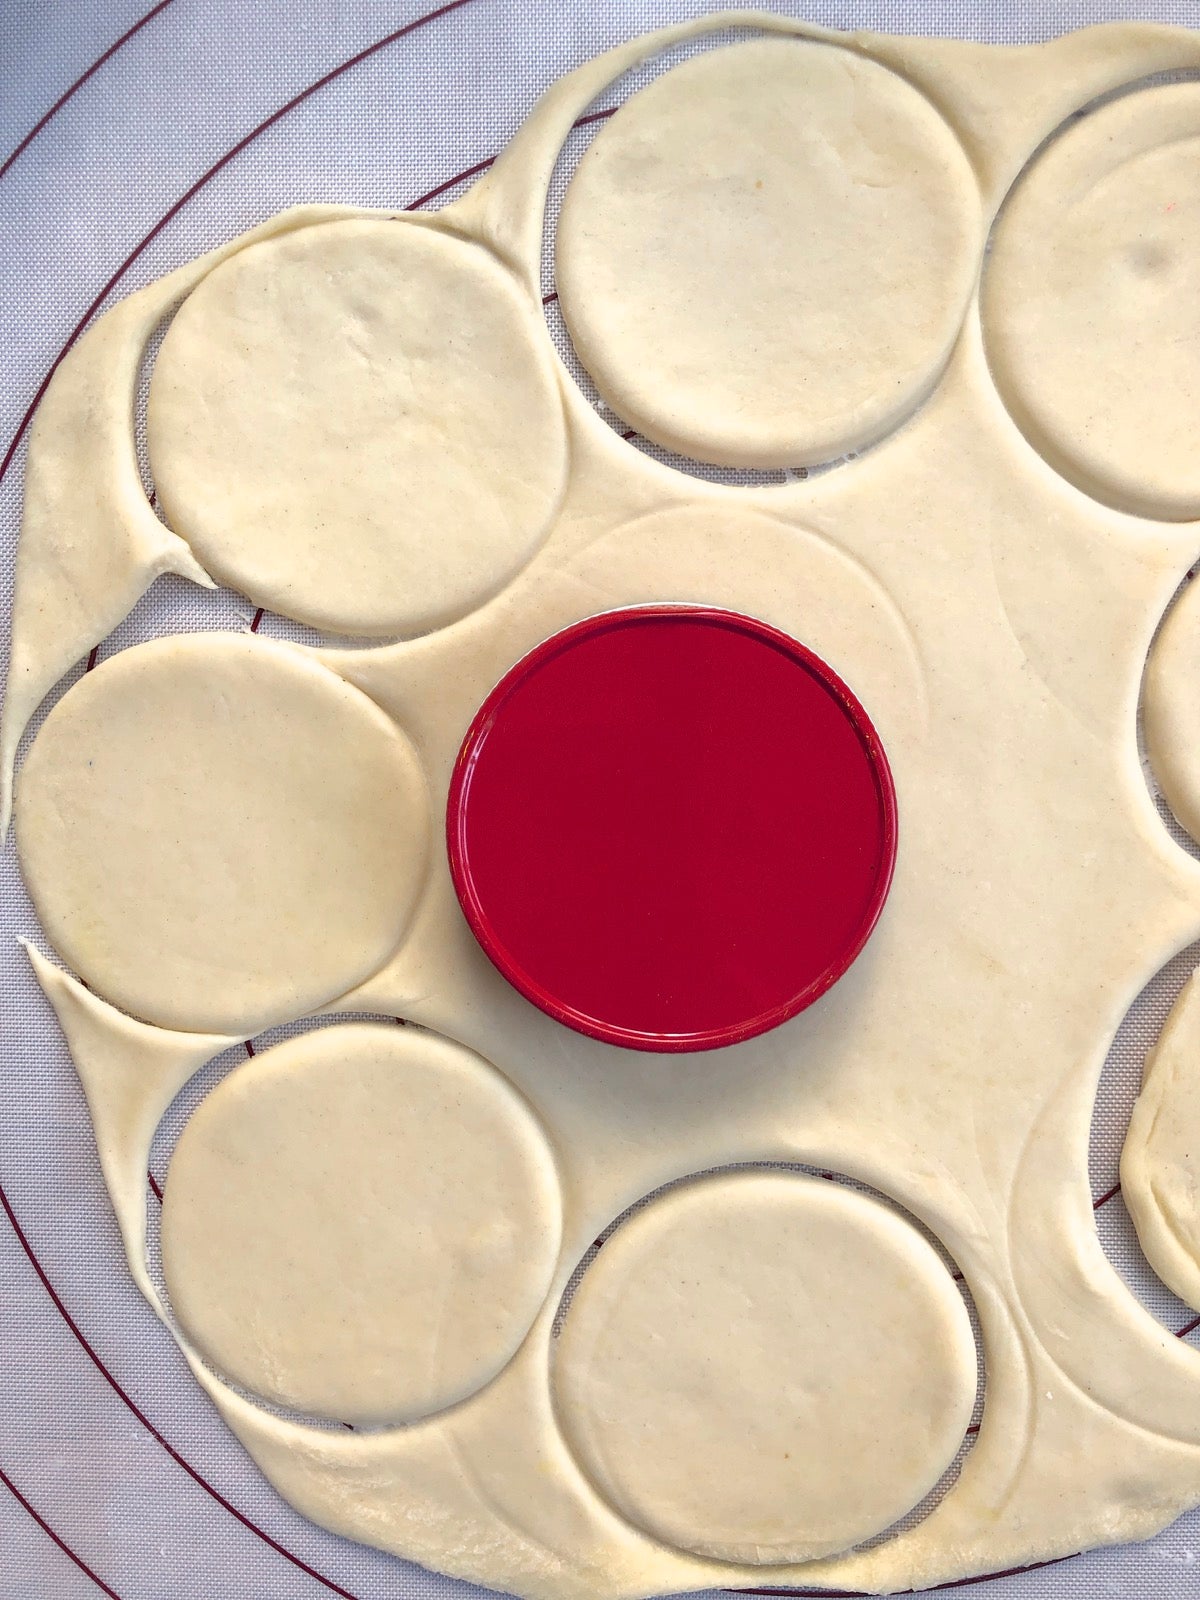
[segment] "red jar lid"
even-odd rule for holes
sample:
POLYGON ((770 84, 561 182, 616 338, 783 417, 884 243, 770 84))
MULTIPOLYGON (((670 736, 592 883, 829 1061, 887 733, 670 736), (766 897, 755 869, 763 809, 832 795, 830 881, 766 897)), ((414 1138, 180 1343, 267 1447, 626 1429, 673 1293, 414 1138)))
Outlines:
POLYGON ((649 1051, 693 1051, 734 1043, 772 1028, 812 1003, 845 972, 869 938, 890 888, 897 843, 895 796, 886 756, 867 714, 841 679, 805 646, 759 621, 731 612, 686 605, 651 605, 594 616, 550 638, 517 663, 484 702, 467 733, 452 776, 447 819, 449 859, 459 900, 475 936, 500 972, 535 1005, 574 1029, 610 1043, 649 1051))

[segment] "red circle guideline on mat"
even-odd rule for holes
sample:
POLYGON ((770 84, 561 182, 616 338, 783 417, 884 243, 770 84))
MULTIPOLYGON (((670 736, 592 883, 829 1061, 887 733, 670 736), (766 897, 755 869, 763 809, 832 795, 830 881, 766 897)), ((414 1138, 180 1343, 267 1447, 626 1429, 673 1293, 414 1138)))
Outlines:
POLYGON ((687 605, 647 605, 591 617, 546 640, 512 668, 479 709, 460 750, 450 789, 446 831, 452 876, 467 920, 487 956, 522 994, 561 1023, 606 1042, 649 1051, 695 1051, 735 1043, 772 1028, 811 1004, 841 976, 866 944, 889 891, 896 851, 896 801, 886 756, 867 714, 840 678, 805 646, 761 622, 736 613, 687 605))

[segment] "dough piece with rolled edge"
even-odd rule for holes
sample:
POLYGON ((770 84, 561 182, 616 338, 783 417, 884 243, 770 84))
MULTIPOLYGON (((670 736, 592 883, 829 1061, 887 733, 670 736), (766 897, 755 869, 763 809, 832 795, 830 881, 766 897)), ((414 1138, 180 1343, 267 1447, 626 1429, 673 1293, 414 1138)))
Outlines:
POLYGON ((1200 974, 1193 974, 1173 1007, 1157 1043, 1147 1058, 1141 1091, 1134 1107, 1122 1151, 1120 1170, 1123 1197, 1147 1260, 1164 1283, 1193 1309, 1200 1311, 1200 974))

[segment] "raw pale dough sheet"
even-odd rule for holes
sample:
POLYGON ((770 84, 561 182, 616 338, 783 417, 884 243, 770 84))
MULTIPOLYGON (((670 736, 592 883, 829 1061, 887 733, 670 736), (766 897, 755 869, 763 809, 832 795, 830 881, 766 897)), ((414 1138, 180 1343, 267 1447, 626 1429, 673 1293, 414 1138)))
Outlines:
MULTIPOLYGON (((261 1052, 205 1104, 180 1146, 164 1213, 168 1276, 183 1324, 212 1361, 275 1398, 329 1417, 430 1422, 368 1433, 285 1420, 224 1386, 189 1355, 196 1375, 269 1476, 304 1511, 337 1531, 525 1594, 636 1594, 696 1584, 933 1582, 1153 1531, 1200 1496, 1199 1359, 1174 1333, 1186 1324, 1162 1294, 1165 1330, 1141 1309, 1104 1257, 1087 1192, 1089 1125, 1104 1051, 1143 984, 1166 993, 1188 969, 1172 956, 1200 933, 1200 876, 1154 812, 1133 736, 1141 666, 1158 621, 1195 555, 1185 464, 1155 471, 1156 405, 1173 414, 1186 367, 1150 391, 1112 396, 1134 464, 1088 459, 1062 418, 1072 378, 1072 325, 1027 332, 1054 272, 1030 257, 1017 206, 1002 220, 980 314, 969 308, 956 349, 913 339, 907 410, 931 389, 929 403, 861 458, 805 479, 749 481, 737 493, 680 475, 636 449, 564 377, 561 438, 524 403, 541 445, 499 506, 532 558, 495 603, 472 610, 509 576, 472 548, 445 562, 444 600, 464 621, 409 646, 290 656, 215 636, 192 664, 236 677, 259 656, 275 748, 244 815, 230 775, 191 786, 180 839, 217 842, 236 938, 255 938, 254 918, 232 905, 254 877, 237 841, 270 843, 286 810, 293 864, 340 812, 351 874, 385 850, 397 891, 335 873, 333 911, 353 899, 413 921, 379 971, 335 1009, 399 1015, 462 1042, 458 1047, 381 1023, 335 1025, 289 1048, 305 1071, 284 1118, 272 1108, 275 1055, 261 1052), (883 925, 854 971, 812 1011, 748 1046, 647 1069, 647 1060, 566 1035, 508 990, 471 942, 455 906, 433 825, 466 721, 498 673, 542 635, 603 605, 697 598, 760 614, 818 649, 868 704, 893 760, 905 830, 896 887, 883 925), (724 1165, 793 1163, 833 1170, 890 1197, 929 1228, 963 1269, 986 1350, 987 1401, 959 1477, 925 1520, 857 1554, 798 1566, 804 1539, 743 1536, 770 1496, 738 1502, 736 1441, 720 1430, 692 1446, 706 1467, 668 1510, 680 1457, 624 1443, 630 1412, 605 1400, 606 1362, 645 1369, 649 1419, 659 1390, 637 1331, 652 1321, 653 1271, 636 1254, 658 1228, 700 1288, 688 1314, 666 1321, 668 1372, 692 1361, 729 1285, 710 1231, 689 1244, 687 1207, 735 1228, 739 1208, 848 1208, 822 1224, 841 1229, 849 1290, 891 1282, 857 1345, 843 1340, 829 1358, 937 1380, 930 1453, 912 1462, 885 1445, 907 1413, 895 1392, 879 1395, 874 1452, 844 1424, 830 1466, 883 1491, 835 1506, 863 1539, 925 1492, 972 1413, 971 1344, 957 1289, 911 1224, 850 1189, 784 1173, 702 1180, 646 1207, 622 1227, 583 1281, 574 1323, 554 1314, 576 1262, 625 1209, 664 1183, 724 1165), (261 1125, 279 1164, 275 1189, 246 1194, 246 1207, 272 1203, 289 1171, 353 1147, 352 1132, 322 1139, 321 1071, 340 1029, 372 1050, 451 1052, 436 1069, 466 1074, 447 1100, 430 1085, 430 1173, 451 1171, 450 1107, 458 1096, 517 1212, 530 1203, 539 1222, 517 1238, 481 1233, 454 1193, 411 1174, 411 1203, 460 1228, 465 1269, 496 1276, 489 1330, 462 1327, 415 1390, 328 1391, 300 1343, 291 1374, 242 1366, 245 1330, 223 1325, 206 1291, 212 1244, 229 1224, 208 1212, 230 1143, 246 1136, 239 1096, 267 1095, 261 1125), (302 769, 310 817, 271 786, 292 782, 320 715, 323 744, 362 723, 363 782, 393 763, 410 818, 397 841, 370 838, 374 803, 364 813, 302 769), (605 1318, 605 1283, 650 1271, 623 1323, 605 1318), (904 1303, 905 1271, 928 1281, 928 1304, 904 1303), (1057 391, 1029 351, 1049 350, 1064 374, 1057 391), (560 1377, 547 1386, 547 1353, 560 1335, 560 1377), (486 1381, 529 1324, 522 1348, 494 1383, 486 1381)), ((157 1301, 157 1202, 145 1265, 147 1159, 160 1181, 168 1147, 153 1128, 195 1070, 213 1059, 183 1104, 170 1108, 166 1140, 233 1058, 240 1033, 317 1005, 339 989, 319 942, 284 958, 310 986, 288 1013, 267 968, 228 1012, 219 977, 164 973, 154 924, 179 859, 157 848, 178 791, 179 755, 145 782, 142 916, 117 843, 74 859, 44 823, 69 814, 82 778, 100 837, 119 819, 119 773, 95 773, 96 757, 153 752, 131 712, 171 691, 177 646, 119 658, 64 702, 36 747, 22 786, 20 828, 32 887, 54 936, 94 988, 182 1032, 130 1021, 39 956, 33 959, 79 1065, 135 1279, 157 1301), (94 896, 73 945, 71 900, 94 896)), ((193 559, 229 537, 187 529, 186 449, 173 541, 142 498, 123 413, 137 390, 137 354, 171 288, 108 321, 64 374, 40 420, 29 540, 41 606, 20 627, 31 695, 131 606, 144 579, 169 568, 201 579, 193 559), (60 530, 90 520, 97 542, 65 547, 60 530)), ((1191 35, 1130 30, 1007 59, 921 42, 753 46, 843 63, 820 115, 837 114, 849 84, 866 144, 933 105, 953 134, 949 153, 915 135, 958 190, 956 248, 979 255, 991 215, 1037 142, 1084 101, 1158 69, 1200 62, 1191 35), (973 168, 978 215, 970 227, 961 173, 973 168)), ((542 194, 559 147, 621 61, 585 72, 541 113, 437 231, 332 219, 328 212, 288 219, 294 231, 259 252, 343 238, 348 227, 383 227, 395 250, 459 236, 486 241, 535 310, 540 288, 542 194)), ((1179 270, 1196 228, 1191 208, 1147 245, 1143 217, 1156 180, 1112 208, 1099 242, 1139 281, 1179 270)), ((750 433, 729 449, 659 431, 668 444, 745 465, 799 466, 822 452, 753 412, 772 357, 747 369, 733 401, 750 433)), ((249 1517, 236 1525, 303 1584, 357 1592, 249 1517)), ((418 612, 385 626, 344 615, 379 579, 368 572, 342 596, 314 585, 346 631, 410 631, 418 612)), ((289 1523, 303 1549, 343 1555, 393 1593, 398 1568, 289 1523)), ((54 1282, 11 1197, 5 1206, 32 1299, 54 1282)), ((51 1304, 115 1404, 133 1401, 61 1299, 51 1304)), ((1110 1557, 990 1585, 1068 1593, 1072 1572, 1116 1571, 1110 1557)), ((851 401, 843 446, 869 445, 897 419, 851 401)), ((1186 725, 1188 689, 1167 661, 1157 728, 1186 725)), ((692 325, 693 371, 719 375, 718 323, 692 325)), ((312 617, 274 561, 256 597, 312 617)), ((328 1289, 322 1234, 287 1293, 328 1289)), ((1 1459, 13 1503, 49 1542, 55 1529, 1 1459)), ((1162 336, 1156 295, 1126 335, 1145 354, 1162 336)), ((772 1228, 736 1260, 752 1305, 772 1228)), ((244 1288, 269 1332, 271 1284, 248 1258, 244 1288)), ((180 745, 213 739, 212 704, 170 731, 180 745)), ((1159 758, 1178 811, 1193 797, 1187 768, 1159 758)), ((499 370, 527 340, 543 364, 550 342, 532 313, 499 370)), ((253 459, 229 460, 231 435, 203 447, 253 487, 253 459)), ((260 906, 290 881, 269 859, 253 888, 260 906)), ((220 964, 219 896, 200 909, 214 966, 220 964)), ((1189 1563, 1163 1560, 1163 1594, 1189 1593, 1189 1563)), ((642 376, 608 346, 611 397, 642 376)), ((409 1318, 379 1327, 384 1343, 420 1323, 420 1260, 409 1318)), ((1130 115, 1131 100, 1096 111, 1076 132, 1130 115)), ((137 1348, 180 1374, 145 1323, 137 1348)), ((73 1577, 100 1560, 51 1544, 73 1577)), ((152 456, 173 448, 166 411, 150 432, 152 456)), ((763 1482, 812 1495, 794 1468, 763 1482)), ((1093 1153, 1103 1162, 1122 1136, 1100 1131, 1093 1153)), ((596 140, 620 153, 621 118, 596 140)), ((1199 90, 1170 90, 1186 117, 1199 90)))

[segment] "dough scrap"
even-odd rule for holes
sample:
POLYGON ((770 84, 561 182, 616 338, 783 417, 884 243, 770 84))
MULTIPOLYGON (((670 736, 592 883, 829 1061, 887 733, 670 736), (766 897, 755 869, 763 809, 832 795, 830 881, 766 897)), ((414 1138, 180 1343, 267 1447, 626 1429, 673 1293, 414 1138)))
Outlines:
POLYGON ((169 1033, 126 1017, 88 991, 26 942, 25 949, 38 982, 54 1009, 86 1097, 103 1174, 121 1232, 132 1277, 154 1309, 161 1307, 146 1264, 146 1158, 158 1126, 175 1096, 203 1065, 240 1040, 198 1033, 169 1033))
POLYGON ((413 1421, 460 1401, 496 1375, 527 1333, 548 1291, 559 1247, 560 1204, 553 1156, 526 1105, 489 1063, 427 1032, 360 1022, 312 1032, 262 1052, 224 1079, 190 1119, 172 1156, 164 1192, 162 1223, 163 1270, 173 1310, 195 1346, 218 1371, 271 1402, 329 1419, 367 1425, 413 1421))
POLYGON ((1182 520, 1200 517, 1200 433, 1194 352, 1200 336, 1200 303, 1191 286, 1200 239, 1200 83, 1146 86, 1083 117, 1034 160, 999 219, 984 279, 982 309, 992 369, 1012 414, 1033 445, 1054 467, 1095 497, 1143 517, 1182 520))
POLYGON ((1200 1310, 1200 976, 1194 974, 1176 1002, 1146 1063, 1142 1089, 1132 1114, 1122 1152, 1120 1172, 1123 1196, 1148 1261, 1165 1284, 1194 1309, 1200 1310))
POLYGON ((537 550, 558 503, 566 474, 564 431, 556 377, 535 306, 509 273, 478 245, 414 222, 360 218, 312 226, 251 245, 215 268, 184 302, 167 332, 155 363, 147 411, 147 441, 152 474, 169 522, 215 576, 266 608, 335 633, 408 636, 442 626, 491 598, 537 550))
POLYGON ((215 633, 173 636, 124 650, 78 681, 47 717, 19 777, 16 832, 23 874, 44 929, 63 959, 105 997, 148 1022, 172 1029, 247 1036, 331 1001, 378 969, 397 946, 412 915, 426 872, 431 832, 424 775, 408 740, 370 701, 301 653, 258 637, 215 633))
POLYGON ((585 1470, 610 1502, 650 1534, 701 1555, 757 1564, 792 1562, 835 1553, 881 1532, 918 1503, 950 1466, 970 1418, 976 1387, 976 1349, 964 1301, 931 1245, 896 1212, 838 1184, 795 1174, 740 1172, 697 1181, 652 1201, 616 1230, 584 1274, 567 1314, 553 1370, 559 1418, 585 1470))
POLYGON ((630 98, 596 136, 569 184, 558 223, 556 273, 561 309, 579 356, 610 406, 633 427, 667 449, 728 466, 780 467, 821 463, 876 440, 897 425, 929 391, 944 366, 962 320, 982 249, 981 205, 974 177, 957 139, 931 105, 903 79, 862 56, 826 42, 773 39, 737 44, 690 59, 630 98))
POLYGON ((1200 703, 1200 586, 1193 582, 1184 589, 1169 612, 1149 654, 1142 690, 1143 732, 1152 771, 1175 817, 1194 839, 1200 840, 1200 703))

